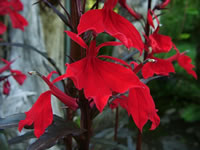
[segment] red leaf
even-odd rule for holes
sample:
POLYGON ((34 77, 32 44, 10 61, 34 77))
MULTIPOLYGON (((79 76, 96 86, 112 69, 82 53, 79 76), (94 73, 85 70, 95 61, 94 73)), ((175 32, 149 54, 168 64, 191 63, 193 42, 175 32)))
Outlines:
POLYGON ((52 123, 53 117, 52 109, 51 104, 51 92, 49 91, 45 91, 47 92, 42 93, 39 98, 38 98, 36 102, 28 112, 26 112, 26 116, 25 120, 21 120, 19 123, 18 129, 20 132, 25 125, 31 126, 30 125, 34 124, 34 133, 37 138, 38 138, 44 133, 46 128, 52 123))
POLYGON ((10 70, 14 79, 21 85, 22 85, 27 77, 26 76, 26 75, 21 72, 22 71, 16 70, 10 70))

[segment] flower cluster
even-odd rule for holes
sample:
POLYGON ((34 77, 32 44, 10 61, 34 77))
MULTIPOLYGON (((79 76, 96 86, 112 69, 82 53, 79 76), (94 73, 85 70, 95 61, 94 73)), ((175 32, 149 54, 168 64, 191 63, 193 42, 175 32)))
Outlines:
POLYGON ((12 68, 10 67, 11 65, 14 61, 8 61, 4 59, 1 59, 1 61, 2 61, 6 64, 1 68, 0 69, 0 76, 3 72, 8 71, 11 73, 9 75, 1 76, 0 77, 0 82, 3 82, 3 94, 8 95, 9 95, 10 91, 10 87, 11 87, 9 80, 7 79, 11 76, 16 80, 19 85, 22 85, 24 82, 26 78, 26 75, 21 72, 22 71, 10 69, 12 68))
MULTIPOLYGON (((12 23, 13 28, 17 28, 23 30, 24 32, 24 27, 28 25, 28 23, 25 18, 21 15, 20 16, 19 11, 22 11, 23 9, 23 5, 20 0, 0 0, 0 16, 9 15, 10 18, 12 23)), ((1 22, 0 23, 0 35, 4 33, 6 30, 7 29, 5 25, 1 22)))
MULTIPOLYGON (((81 16, 79 24, 77 28, 77 33, 66 31, 67 35, 84 49, 86 50, 86 56, 80 60, 67 65, 66 73, 60 76, 51 82, 49 81, 49 77, 42 77, 45 82, 49 85, 50 90, 41 95, 33 106, 26 114, 26 119, 19 122, 19 130, 21 131, 24 126, 34 124, 35 134, 38 138, 43 134, 45 129, 52 123, 52 112, 50 99, 50 95, 52 94, 62 101, 69 107, 73 109, 78 108, 78 103, 79 99, 76 100, 68 96, 53 85, 54 83, 67 78, 71 79, 78 90, 83 90, 86 99, 94 102, 97 109, 101 112, 108 103, 109 99, 113 96, 120 95, 109 105, 112 109, 120 105, 131 115, 136 125, 142 133, 143 126, 147 123, 148 119, 152 122, 151 129, 155 129, 160 124, 160 119, 157 113, 154 102, 149 90, 148 86, 141 82, 136 74, 141 70, 143 78, 146 79, 153 76, 154 74, 167 76, 168 75, 175 72, 172 62, 177 60, 180 66, 184 68, 187 72, 197 78, 196 73, 192 70, 194 66, 191 63, 191 59, 183 53, 180 53, 173 43, 170 37, 159 34, 159 22, 153 10, 148 10, 147 24, 153 31, 150 35, 150 32, 144 34, 145 42, 143 42, 140 34, 134 26, 126 19, 115 12, 113 10, 118 2, 123 7, 137 20, 142 19, 141 15, 137 13, 126 4, 126 0, 105 0, 103 8, 90 10, 81 16), (141 55, 144 54, 144 63, 138 64, 135 62, 130 62, 134 65, 134 69, 124 61, 110 56, 97 55, 103 46, 118 46, 123 45, 129 49, 131 48, 135 48, 139 51, 141 55), (96 36, 103 32, 104 32, 114 37, 120 41, 118 42, 107 42, 97 45, 96 42, 96 36), (176 55, 166 59, 157 58, 154 54, 163 53, 168 53, 173 48, 177 51, 176 55), (93 31, 93 36, 88 45, 82 38, 87 31, 93 31), (158 25, 157 27, 154 25, 153 18, 156 18, 158 25)), ((164 9, 170 1, 167 0, 156 6, 155 9, 164 9)))

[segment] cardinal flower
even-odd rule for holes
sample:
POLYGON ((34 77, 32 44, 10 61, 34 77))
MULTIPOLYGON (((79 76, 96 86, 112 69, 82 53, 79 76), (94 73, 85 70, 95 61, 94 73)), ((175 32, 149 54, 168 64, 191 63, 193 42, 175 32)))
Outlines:
POLYGON ((24 27, 28 25, 28 23, 24 17, 17 12, 24 10, 23 9, 23 5, 20 0, 9 0, 11 1, 5 0, 1 0, 0 3, 0 15, 4 15, 8 14, 10 17, 12 24, 14 28, 18 28, 24 31, 24 27))
POLYGON ((112 109, 117 107, 120 104, 122 108, 126 109, 129 115, 131 115, 136 125, 140 130, 142 132, 143 127, 147 122, 149 119, 152 123, 151 128, 149 129, 153 130, 159 125, 160 121, 160 119, 158 115, 157 114, 157 110, 156 110, 154 102, 149 90, 148 86, 147 86, 141 82, 141 87, 134 87, 129 90, 129 94, 128 97, 124 96, 122 96, 116 99, 112 102, 110 106, 112 109))
POLYGON ((142 53, 143 48, 144 46, 140 35, 136 28, 131 24, 128 20, 114 12, 113 9, 115 6, 117 2, 117 0, 106 0, 103 9, 99 9, 91 10, 82 15, 80 19, 80 22, 77 29, 79 35, 86 31, 91 30, 95 31, 96 33, 100 33, 105 32, 118 39, 128 48, 133 47, 137 49, 142 53))
POLYGON ((34 105, 33 105, 31 109, 25 113, 26 115, 26 116, 25 120, 20 120, 18 128, 20 132, 25 125, 31 126, 30 125, 34 124, 34 133, 36 137, 40 137, 44 132, 47 127, 52 123, 53 117, 52 109, 51 104, 51 95, 53 95, 55 96, 62 102, 67 106, 74 110, 78 107, 77 102, 76 104, 76 99, 72 98, 64 93, 60 90, 54 85, 52 84, 55 82, 50 82, 51 75, 56 72, 52 71, 46 78, 45 76, 41 76, 41 77, 48 85, 50 89, 50 90, 47 91, 41 94, 34 105))
MULTIPOLYGON (((142 68, 142 74, 144 78, 148 78, 153 76, 154 74, 161 75, 169 75, 170 71, 172 73, 176 72, 175 71, 172 63, 166 59, 161 59, 154 56, 153 56, 154 54, 165 53, 169 52, 172 48, 173 44, 171 38, 168 36, 157 33, 159 32, 159 26, 158 26, 154 32, 148 38, 145 34, 146 41, 145 50, 147 51, 148 55, 147 59, 152 59, 155 61, 153 62, 151 61, 144 64, 144 65, 142 68)), ((154 14, 153 11, 149 10, 148 13, 148 23, 154 28, 155 28, 151 14, 151 13, 154 14)), ((159 22, 157 18, 157 16, 155 16, 157 20, 158 24, 160 23, 159 22)))
POLYGON ((69 31, 65 32, 76 42, 81 46, 86 49, 86 57, 78 61, 71 64, 67 64, 67 68, 66 73, 57 80, 68 78, 72 79, 77 89, 81 90, 83 88, 86 99, 93 99, 99 111, 101 112, 107 103, 108 99, 112 94, 112 92, 123 93, 127 91, 130 87, 138 86, 138 82, 140 82, 137 76, 132 72, 130 68, 127 68, 119 64, 114 63, 101 60, 100 58, 107 58, 112 59, 122 64, 127 65, 124 61, 112 57, 106 56, 97 56, 100 48, 104 46, 116 46, 122 44, 118 42, 106 42, 101 44, 96 47, 96 41, 92 39, 89 48, 85 43, 78 35, 69 31))

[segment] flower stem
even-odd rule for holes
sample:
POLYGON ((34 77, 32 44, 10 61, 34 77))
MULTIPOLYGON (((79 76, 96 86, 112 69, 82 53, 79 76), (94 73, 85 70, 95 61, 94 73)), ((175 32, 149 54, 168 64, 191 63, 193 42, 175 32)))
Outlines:
POLYGON ((140 130, 138 130, 137 141, 136 150, 142 150, 142 132, 141 134, 140 130))

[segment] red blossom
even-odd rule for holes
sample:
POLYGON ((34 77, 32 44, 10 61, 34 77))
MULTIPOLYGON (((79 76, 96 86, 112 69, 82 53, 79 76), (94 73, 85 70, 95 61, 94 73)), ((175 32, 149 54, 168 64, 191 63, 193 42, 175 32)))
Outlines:
POLYGON ((120 97, 115 99, 109 106, 111 109, 117 108, 119 105, 126 110, 128 110, 128 97, 127 97, 123 95, 121 96, 120 97))
POLYGON ((77 29, 79 35, 86 31, 91 30, 95 31, 96 33, 100 33, 105 32, 118 39, 128 48, 133 47, 137 49, 142 53, 142 52, 144 45, 143 43, 140 35, 136 28, 126 19, 123 17, 119 15, 112 10, 115 6, 117 2, 117 0, 107 0, 104 5, 104 8, 102 9, 91 10, 82 15, 80 19, 80 22, 77 29))
MULTIPOLYGON (((125 67, 119 64, 114 63, 101 60, 97 56, 99 49, 104 46, 114 46, 121 45, 121 43, 117 42, 108 42, 101 44, 100 45, 96 47, 96 41, 92 40, 89 47, 88 47, 81 38, 77 35, 69 31, 65 32, 76 42, 84 48, 86 48, 86 57, 82 59, 81 60, 71 64, 67 64, 67 67, 66 74, 56 80, 60 80, 66 78, 71 78, 73 81, 77 89, 82 90, 80 89, 84 89, 84 94, 87 99, 94 99, 94 101, 99 111, 101 112, 107 103, 108 99, 112 94, 112 92, 123 93, 127 91, 130 88, 138 85, 139 80, 137 76, 131 71, 131 69, 125 67)), ((117 58, 112 58, 115 59, 117 58)))

